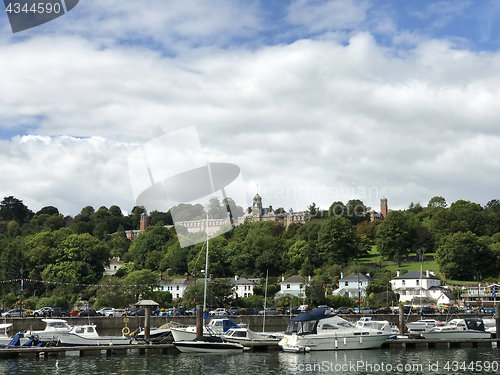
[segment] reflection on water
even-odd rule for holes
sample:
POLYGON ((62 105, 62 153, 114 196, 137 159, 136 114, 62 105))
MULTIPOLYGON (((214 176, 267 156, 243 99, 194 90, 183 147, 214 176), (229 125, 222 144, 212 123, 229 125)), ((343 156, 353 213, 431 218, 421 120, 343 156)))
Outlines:
POLYGON ((0 374, 34 374, 38 375, 53 374, 75 375, 90 374, 164 374, 187 375, 198 374, 203 375, 220 374, 243 375, 278 374, 282 375, 303 374, 390 374, 449 374, 496 373, 500 371, 500 349, 487 347, 451 349, 446 348, 432 349, 388 349, 318 352, 313 352, 304 354, 286 353, 280 351, 246 352, 242 354, 226 355, 191 354, 161 354, 156 351, 141 355, 136 351, 130 351, 126 354, 119 352, 108 357, 103 353, 87 354, 80 358, 77 353, 39 358, 29 357, 0 360, 0 374), (491 366, 490 371, 479 371, 471 366, 478 362, 498 365, 495 372, 491 366), (453 360, 456 368, 453 368, 453 360))

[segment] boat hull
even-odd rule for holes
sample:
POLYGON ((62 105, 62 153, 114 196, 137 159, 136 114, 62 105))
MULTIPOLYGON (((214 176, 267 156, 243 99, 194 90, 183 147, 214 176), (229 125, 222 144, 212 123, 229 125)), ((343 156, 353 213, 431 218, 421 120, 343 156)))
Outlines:
POLYGON ((223 354, 240 353, 243 351, 244 347, 241 345, 233 343, 215 343, 211 342, 189 341, 179 341, 174 343, 175 347, 180 351, 184 353, 216 353, 223 354))
POLYGON ((97 337, 84 337, 77 334, 60 334, 58 338, 62 346, 86 346, 119 345, 129 345, 132 339, 125 337, 101 336, 97 337))
POLYGON ((278 343, 284 351, 293 352, 321 351, 344 350, 349 350, 370 349, 379 348, 392 334, 382 334, 362 336, 356 336, 352 335, 341 337, 342 336, 320 335, 308 335, 304 337, 299 336, 295 335, 287 335, 278 343))
POLYGON ((472 331, 434 331, 422 332, 421 334, 424 338, 429 339, 478 339, 491 338, 491 333, 483 331, 472 331))

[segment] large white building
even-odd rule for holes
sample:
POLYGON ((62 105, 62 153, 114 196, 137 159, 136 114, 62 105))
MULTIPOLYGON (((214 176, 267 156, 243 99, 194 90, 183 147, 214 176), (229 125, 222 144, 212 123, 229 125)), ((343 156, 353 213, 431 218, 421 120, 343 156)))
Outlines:
POLYGON ((391 280, 392 290, 400 296, 400 302, 405 302, 418 301, 418 298, 422 297, 422 299, 433 299, 433 297, 430 289, 434 286, 440 286, 440 280, 434 275, 434 271, 428 269, 425 274, 418 271, 411 271, 401 276, 399 269, 397 272, 397 276, 391 280))

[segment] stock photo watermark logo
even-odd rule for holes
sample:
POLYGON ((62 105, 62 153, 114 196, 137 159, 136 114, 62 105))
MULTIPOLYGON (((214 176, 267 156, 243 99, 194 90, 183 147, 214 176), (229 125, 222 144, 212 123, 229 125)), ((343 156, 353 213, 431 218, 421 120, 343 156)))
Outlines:
POLYGON ((26 30, 43 24, 51 21, 65 14, 74 8, 79 2, 79 0, 47 0, 43 1, 39 0, 4 0, 4 3, 13 34, 15 33, 26 30))
POLYGON ((230 163, 211 163, 206 160, 195 125, 162 135, 142 145, 131 153, 128 159, 129 175, 136 206, 144 207, 148 213, 155 210, 162 212, 170 211, 178 236, 181 248, 205 241, 207 235, 211 237, 222 234, 232 229, 237 221, 237 206, 246 207, 246 195, 244 183, 238 166, 230 163), (209 215, 213 202, 220 202, 223 208, 222 216, 209 215))

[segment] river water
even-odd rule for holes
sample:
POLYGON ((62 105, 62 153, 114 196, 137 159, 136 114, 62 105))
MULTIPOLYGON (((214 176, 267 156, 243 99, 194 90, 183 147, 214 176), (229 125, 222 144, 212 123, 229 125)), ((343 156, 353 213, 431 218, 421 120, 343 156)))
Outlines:
POLYGON ((206 375, 219 374, 242 375, 278 374, 282 375, 301 374, 466 374, 500 373, 500 349, 489 347, 473 348, 444 348, 384 349, 344 351, 314 352, 304 354, 288 353, 276 350, 259 352, 245 352, 241 354, 225 355, 191 354, 161 354, 157 352, 141 355, 135 350, 125 353, 106 356, 103 352, 79 357, 76 352, 60 356, 50 356, 45 358, 23 357, 16 359, 0 359, 0 375, 7 374, 51 375, 60 374, 66 375, 131 374, 163 374, 188 375, 201 374, 206 375))

